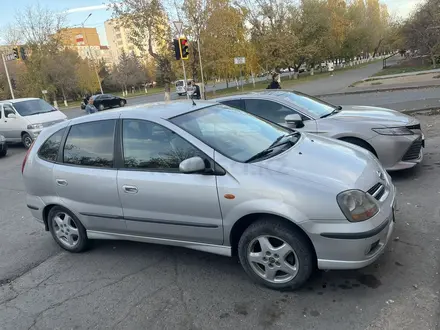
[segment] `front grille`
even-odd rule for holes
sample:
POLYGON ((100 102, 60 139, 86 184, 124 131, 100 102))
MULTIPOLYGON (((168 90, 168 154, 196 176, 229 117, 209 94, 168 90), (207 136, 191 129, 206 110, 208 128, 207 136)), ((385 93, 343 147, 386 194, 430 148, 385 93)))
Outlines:
POLYGON ((381 183, 377 183, 367 191, 370 195, 374 197, 375 199, 380 200, 383 195, 384 195, 385 191, 385 186, 381 183))
POLYGON ((412 125, 406 126, 408 129, 413 130, 421 130, 421 125, 419 124, 415 124, 417 125, 412 125))
POLYGON ((407 161, 412 160, 420 158, 419 157, 423 142, 421 138, 420 138, 416 140, 415 140, 405 154, 402 159, 403 161, 407 161))

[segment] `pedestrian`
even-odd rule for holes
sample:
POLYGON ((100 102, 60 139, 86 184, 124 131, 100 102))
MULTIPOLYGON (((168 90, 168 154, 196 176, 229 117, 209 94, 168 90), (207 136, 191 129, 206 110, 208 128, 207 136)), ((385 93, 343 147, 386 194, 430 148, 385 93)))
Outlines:
POLYGON ((272 76, 272 81, 268 86, 266 89, 281 89, 281 85, 279 83, 279 75, 276 73, 275 72, 272 76))
POLYGON ((90 97, 88 101, 88 105, 87 103, 85 110, 88 114, 90 114, 94 113, 98 111, 96 107, 94 106, 93 101, 94 101, 92 97, 90 97))
POLYGON ((197 85, 195 79, 193 82, 194 90, 192 96, 192 98, 197 99, 201 99, 201 94, 199 85, 197 85))

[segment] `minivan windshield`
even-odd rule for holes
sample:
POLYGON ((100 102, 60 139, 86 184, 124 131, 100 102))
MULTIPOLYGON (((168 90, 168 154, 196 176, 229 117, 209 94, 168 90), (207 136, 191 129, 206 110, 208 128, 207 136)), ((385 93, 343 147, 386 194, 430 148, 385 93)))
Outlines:
POLYGON ((176 87, 179 87, 184 85, 184 81, 182 80, 180 80, 176 82, 176 87))
MULTIPOLYGON (((257 155, 273 147, 283 136, 289 136, 290 146, 296 143, 299 138, 300 134, 291 135, 292 131, 254 116, 243 111, 223 105, 216 105, 198 110, 172 118, 171 122, 188 132, 222 154, 229 158, 239 162, 245 162, 253 158, 257 155)), ((268 158, 276 154, 276 151, 264 154, 261 158, 268 158)), ((279 147, 277 150, 283 151, 279 147)))
POLYGON ((28 100, 24 101, 14 102, 13 105, 17 112, 22 116, 30 116, 38 114, 50 112, 54 111, 58 111, 55 108, 45 101, 41 99, 34 99, 32 100, 28 100))

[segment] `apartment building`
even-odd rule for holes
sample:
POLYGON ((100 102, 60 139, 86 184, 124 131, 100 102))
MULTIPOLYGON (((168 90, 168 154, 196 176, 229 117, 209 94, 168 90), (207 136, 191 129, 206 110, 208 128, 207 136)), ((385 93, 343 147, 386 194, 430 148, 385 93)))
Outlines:
POLYGON ((122 52, 129 53, 134 52, 135 55, 141 57, 145 57, 145 54, 129 40, 130 29, 121 26, 119 19, 111 19, 106 21, 105 21, 104 25, 107 39, 113 58, 117 60, 122 53, 122 52))

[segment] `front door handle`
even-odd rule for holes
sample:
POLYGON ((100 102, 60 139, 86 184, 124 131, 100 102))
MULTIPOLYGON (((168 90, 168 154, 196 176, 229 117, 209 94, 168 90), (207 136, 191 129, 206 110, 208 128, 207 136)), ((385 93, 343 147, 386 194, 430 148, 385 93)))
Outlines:
POLYGON ((126 185, 124 185, 123 188, 124 192, 134 194, 138 192, 138 188, 134 186, 126 185))
POLYGON ((62 179, 56 179, 56 183, 61 186, 67 186, 68 184, 66 180, 62 179))

